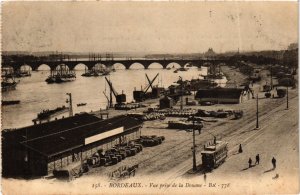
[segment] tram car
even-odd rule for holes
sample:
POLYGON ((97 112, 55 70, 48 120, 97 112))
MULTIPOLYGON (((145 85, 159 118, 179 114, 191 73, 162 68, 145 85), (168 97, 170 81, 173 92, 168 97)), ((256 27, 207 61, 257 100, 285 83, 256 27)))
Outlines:
POLYGON ((208 143, 204 145, 204 149, 205 150, 201 151, 202 159, 202 166, 205 170, 209 170, 209 171, 216 168, 226 161, 224 160, 226 159, 228 154, 228 150, 227 146, 228 144, 227 142, 214 140, 213 142, 208 142, 208 143))

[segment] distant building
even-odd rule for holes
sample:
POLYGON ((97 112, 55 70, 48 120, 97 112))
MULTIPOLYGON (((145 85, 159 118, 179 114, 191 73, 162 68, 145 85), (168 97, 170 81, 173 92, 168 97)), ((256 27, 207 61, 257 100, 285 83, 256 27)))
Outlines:
POLYGON ((209 58, 215 57, 216 55, 216 54, 213 50, 212 48, 209 48, 207 52, 204 53, 204 57, 209 58))
POLYGON ((298 49, 298 43, 292 43, 288 46, 287 50, 294 50, 298 49))
POLYGON ((159 106, 160 104, 160 109, 171 108, 172 108, 174 104, 174 100, 173 99, 166 96, 160 99, 160 103, 159 106))
POLYGON ((199 100, 200 103, 205 102, 210 102, 223 104, 224 103, 233 104, 237 104, 242 102, 243 100, 243 95, 244 89, 236 88, 214 88, 210 89, 202 89, 198 90, 196 94, 195 99, 199 100))
POLYGON ((2 131, 2 173, 4 177, 44 176, 50 173, 55 169, 64 167, 71 163, 74 159, 85 159, 93 154, 100 148, 104 150, 108 149, 121 142, 128 141, 140 137, 140 128, 143 123, 133 117, 125 116, 119 116, 103 120, 93 115, 85 113, 76 116, 54 121, 47 123, 11 130, 2 131))

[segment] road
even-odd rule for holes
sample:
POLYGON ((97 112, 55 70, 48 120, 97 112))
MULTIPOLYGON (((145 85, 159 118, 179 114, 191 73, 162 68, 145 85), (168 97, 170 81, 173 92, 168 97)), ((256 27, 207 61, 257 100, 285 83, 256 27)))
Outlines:
MULTIPOLYGON (((266 114, 260 117, 260 130, 254 130, 255 124, 255 120, 244 126, 236 133, 231 135, 225 136, 224 140, 229 142, 229 155, 225 163, 211 173, 207 173, 207 177, 206 182, 217 183, 221 184, 226 183, 230 183, 230 188, 226 189, 232 191, 250 193, 297 193, 299 186, 298 181, 299 163, 298 154, 299 156, 298 137, 298 97, 294 97, 290 102, 291 107, 287 111, 285 102, 266 114), (260 154, 260 164, 248 169, 248 160, 251 156, 254 164, 256 154, 260 154), (277 160, 277 168, 273 171, 271 160, 274 156, 277 160), (243 153, 239 154, 237 153, 239 143, 243 145, 243 153)), ((172 169, 165 174, 165 180, 171 183, 185 182, 198 183, 196 182, 204 183, 204 178, 202 173, 186 174, 191 168, 192 164, 192 159, 190 158, 172 169), (185 175, 184 179, 181 178, 185 175)), ((219 193, 220 188, 212 188, 203 189, 209 192, 214 192, 219 193)))

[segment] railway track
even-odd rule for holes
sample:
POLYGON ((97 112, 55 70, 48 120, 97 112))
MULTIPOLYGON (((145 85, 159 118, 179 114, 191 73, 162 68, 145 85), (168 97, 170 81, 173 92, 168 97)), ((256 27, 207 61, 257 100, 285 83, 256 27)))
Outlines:
MULTIPOLYGON (((154 172, 151 168, 151 164, 160 160, 161 161, 162 156, 167 156, 173 154, 173 159, 185 158, 189 158, 191 154, 186 152, 191 150, 189 149, 192 145, 192 139, 186 139, 168 148, 163 151, 148 158, 139 162, 140 166, 144 168, 143 172, 147 173, 147 172, 154 172), (178 154, 175 157, 174 154, 178 154), (186 154, 183 157, 182 154, 186 154)), ((241 129, 243 133, 252 126, 255 127, 255 118, 256 118, 255 114, 249 114, 241 123, 238 121, 232 124, 232 127, 222 131, 221 133, 219 129, 214 130, 210 130, 210 132, 216 135, 225 134, 224 138, 231 137, 233 138, 225 140, 229 141, 237 136, 241 135, 241 129), (238 133, 237 130, 240 130, 238 133)), ((269 119, 273 116, 274 112, 277 112, 279 106, 272 108, 272 106, 265 106, 264 111, 260 113, 260 122, 262 122, 269 119)), ((211 135, 203 131, 201 137, 197 137, 197 145, 203 145, 207 139, 211 139, 211 135)), ((286 101, 282 98, 279 103, 281 106, 286 101)), ((251 113, 255 113, 255 108, 246 111, 251 113)), ((161 163, 161 164, 157 166, 159 170, 159 167, 166 166, 165 163, 161 163)), ((293 100, 296 96, 291 97, 293 100)), ((157 169, 154 171, 158 171, 157 169)))
MULTIPOLYGON (((140 162, 141 167, 145 167, 147 170, 147 167, 161 158, 161 156, 167 156, 173 154, 178 154, 177 156, 173 156, 173 159, 178 159, 176 158, 182 156, 182 151, 184 155, 188 151, 191 145, 192 147, 192 142, 190 138, 182 141, 174 146, 167 148, 163 151, 158 154, 152 156, 140 162)), ((221 132, 217 129, 210 132, 216 135, 222 134, 223 135, 225 134, 224 138, 228 139, 225 141, 229 141, 235 138, 242 136, 241 133, 255 125, 255 119, 256 117, 254 113, 253 115, 249 115, 243 122, 238 124, 234 123, 228 128, 225 131, 221 132), (239 133, 235 131, 240 130, 239 133)), ((278 106, 274 108, 271 106, 265 106, 264 111, 260 113, 260 123, 270 119, 280 106, 284 104, 285 100, 281 99, 278 106)), ((179 168, 176 166, 177 171, 173 171, 176 169, 169 170, 175 174, 183 173, 189 170, 190 165, 192 161, 186 159, 181 166, 183 168, 179 168), (183 165, 187 162, 186 166, 183 165)), ((197 140, 197 145, 204 144, 206 140, 211 138, 211 135, 204 131, 200 139, 202 140, 197 140)), ((289 99, 295 99, 296 95, 295 95, 289 99)), ((157 166, 162 166, 166 163, 162 163, 162 164, 157 166)), ((151 169, 147 172, 153 172, 151 169)), ((190 155, 185 156, 185 159, 190 155)), ((251 112, 252 110, 247 110, 249 111, 251 112)))
MULTIPOLYGON (((187 160, 176 167, 175 167, 166 174, 165 180, 172 183, 173 182, 179 177, 188 171, 191 167, 191 159, 187 160)), ((274 113, 279 111, 280 109, 281 111, 285 104, 281 104, 281 105, 275 108, 270 112, 266 115, 262 116, 260 121, 262 123, 273 118, 274 121, 288 114, 288 112, 278 114, 274 119, 274 113)), ((264 132, 263 130, 268 126, 266 125, 262 125, 259 131, 252 131, 255 132, 251 134, 251 135, 244 139, 238 142, 244 145, 245 145, 252 142, 264 132)), ((237 146, 229 150, 229 158, 233 156, 233 151, 237 151, 237 146)), ((232 137, 231 138, 231 139, 225 141, 233 140, 234 139, 238 140, 243 136, 239 135, 232 137)), ((252 122, 243 129, 252 128, 255 123, 255 121, 252 122)), ((293 97, 290 101, 296 101, 297 97, 293 97)), ((201 162, 200 161, 199 159, 197 163, 201 162)))

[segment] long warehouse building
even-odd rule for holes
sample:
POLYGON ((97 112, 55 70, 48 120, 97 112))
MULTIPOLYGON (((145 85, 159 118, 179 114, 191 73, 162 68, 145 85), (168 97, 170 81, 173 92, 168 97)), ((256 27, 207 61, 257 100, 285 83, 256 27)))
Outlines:
POLYGON ((4 177, 28 177, 43 176, 47 175, 56 168, 60 168, 66 166, 77 158, 84 159, 90 156, 99 149, 107 150, 117 144, 139 138, 141 134, 141 130, 142 122, 135 118, 123 115, 103 120, 91 114, 86 113, 46 123, 12 130, 4 130, 2 133, 2 168, 4 177))

